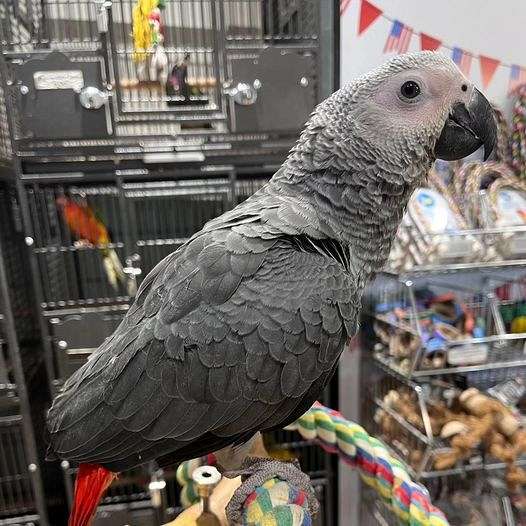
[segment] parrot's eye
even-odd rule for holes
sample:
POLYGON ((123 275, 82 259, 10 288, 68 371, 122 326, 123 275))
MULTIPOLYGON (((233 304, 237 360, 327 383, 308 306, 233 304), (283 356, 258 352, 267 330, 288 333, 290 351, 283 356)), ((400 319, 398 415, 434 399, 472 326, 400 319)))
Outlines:
POLYGON ((419 95, 421 91, 420 87, 418 83, 414 81, 406 81, 401 87, 400 92, 403 99, 414 99, 419 95))

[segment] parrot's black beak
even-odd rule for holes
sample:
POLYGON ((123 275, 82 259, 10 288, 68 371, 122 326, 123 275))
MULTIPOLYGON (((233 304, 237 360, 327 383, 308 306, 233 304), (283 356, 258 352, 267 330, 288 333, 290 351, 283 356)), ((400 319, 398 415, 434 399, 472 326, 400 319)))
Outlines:
POLYGON ((494 112, 490 104, 480 91, 474 88, 472 96, 467 105, 459 102, 454 105, 436 144, 434 152, 437 158, 448 161, 461 159, 471 154, 484 145, 484 160, 488 159, 494 150, 497 140, 497 124, 494 112))

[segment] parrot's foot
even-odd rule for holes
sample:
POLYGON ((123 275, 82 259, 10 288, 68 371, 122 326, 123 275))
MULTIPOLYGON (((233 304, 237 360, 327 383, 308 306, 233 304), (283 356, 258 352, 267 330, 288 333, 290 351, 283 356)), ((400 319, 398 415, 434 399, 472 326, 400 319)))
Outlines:
POLYGON ((216 460, 217 467, 222 474, 228 477, 228 472, 234 470, 239 470, 248 455, 255 456, 269 457, 265 450, 261 434, 258 432, 247 441, 241 444, 232 445, 222 449, 214 453, 216 460))
POLYGON ((255 494, 256 490, 269 481, 274 480, 275 484, 266 487, 268 492, 273 492, 273 486, 275 491, 282 496, 287 494, 297 496, 288 504, 299 505, 312 516, 316 514, 319 508, 319 503, 311 484, 309 476, 302 472, 297 459, 290 462, 284 462, 269 458, 247 457, 239 471, 230 473, 229 477, 241 476, 241 484, 234 493, 226 509, 229 524, 241 524, 241 518, 249 496, 255 494), (301 494, 301 498, 297 498, 301 494))

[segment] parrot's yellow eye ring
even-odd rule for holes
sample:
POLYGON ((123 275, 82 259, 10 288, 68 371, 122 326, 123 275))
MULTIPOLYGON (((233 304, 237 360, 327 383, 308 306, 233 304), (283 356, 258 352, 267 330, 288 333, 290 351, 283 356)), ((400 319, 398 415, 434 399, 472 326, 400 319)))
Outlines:
POLYGON ((421 92, 420 85, 415 81, 411 80, 403 83, 400 89, 400 93, 403 99, 413 99, 417 97, 421 92))

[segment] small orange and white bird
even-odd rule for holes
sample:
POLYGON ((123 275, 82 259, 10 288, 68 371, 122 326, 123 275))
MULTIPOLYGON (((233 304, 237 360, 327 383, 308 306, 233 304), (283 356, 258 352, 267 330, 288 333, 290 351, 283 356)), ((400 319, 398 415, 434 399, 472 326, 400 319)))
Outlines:
POLYGON ((109 282, 114 289, 118 290, 119 282, 125 286, 127 291, 130 296, 134 296, 136 291, 134 280, 130 280, 124 271, 122 264, 117 254, 113 248, 109 247, 111 240, 107 228, 94 211, 87 203, 77 201, 65 196, 60 196, 56 201, 63 218, 71 233, 75 236, 78 241, 86 242, 94 246, 100 250, 103 260, 104 269, 109 282))

